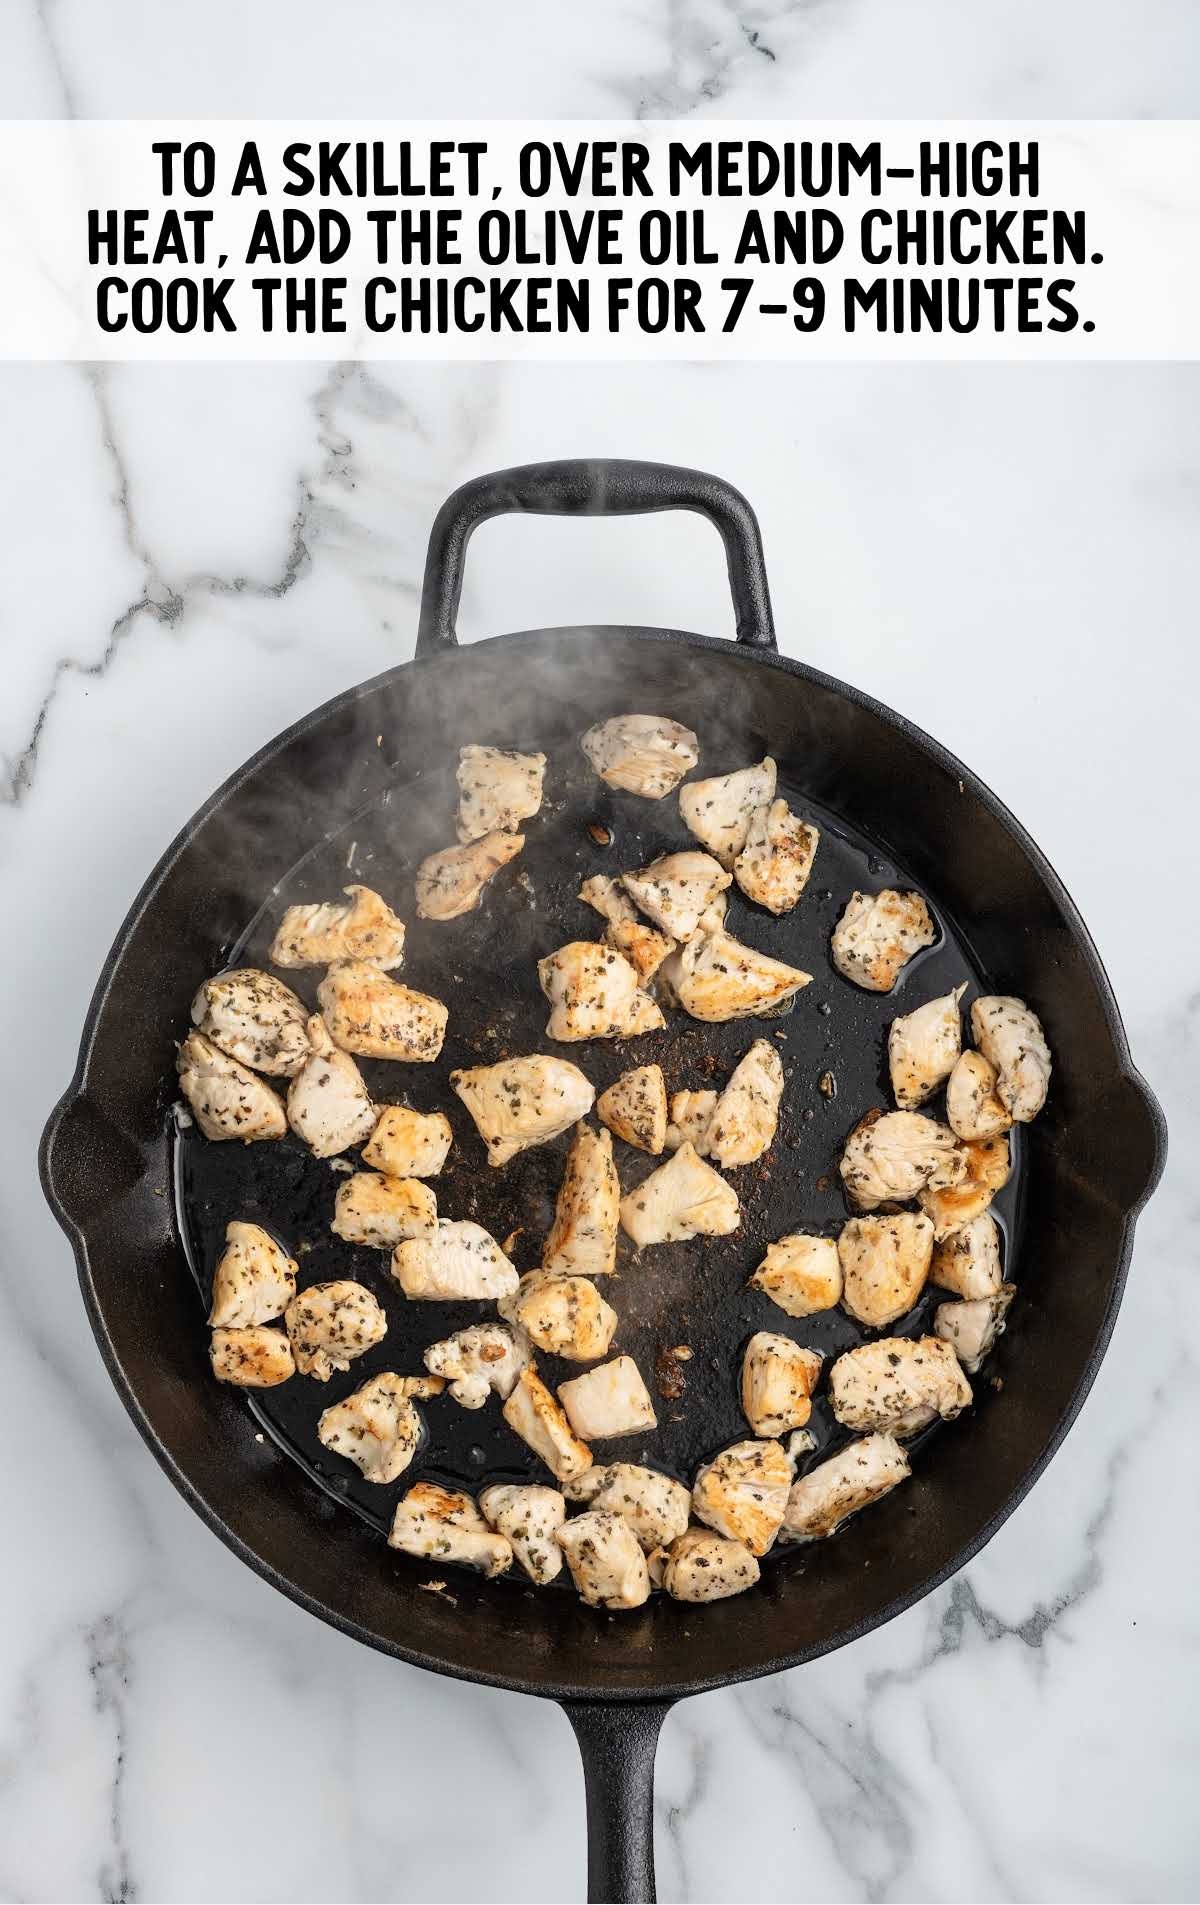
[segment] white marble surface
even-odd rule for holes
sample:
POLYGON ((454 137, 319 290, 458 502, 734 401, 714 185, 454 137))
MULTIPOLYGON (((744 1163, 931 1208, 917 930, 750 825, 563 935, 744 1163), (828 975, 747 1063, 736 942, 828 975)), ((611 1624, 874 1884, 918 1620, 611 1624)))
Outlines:
MULTIPOLYGON (((214 1541, 170 1488, 126 1420, 91 1344, 66 1247, 36 1187, 35 1135, 68 1075, 94 973, 145 870, 210 789, 252 749, 316 701, 410 653, 424 536, 446 489, 485 467, 566 453, 661 456, 727 473, 759 507, 783 646, 901 706, 974 764, 1039 837, 1090 921, 1123 1005, 1134 1050, 1173 1124, 1173 1164, 1143 1223, 1114 1347, 1076 1428, 1045 1478, 984 1554, 942 1592, 857 1646, 798 1673, 687 1704, 667 1722, 658 1765, 659 1884, 664 1899, 1188 1899, 1197 1887, 1197 1399, 1193 1069, 1200 1046, 1194 829, 1200 778, 1195 732, 1200 375, 1175 369, 712 370, 113 370, 0 370, 0 682, 0 1053, 0 1363, 8 1420, 0 1632, 0 1896, 13 1899, 278 1900, 557 1899, 582 1895, 583 1795, 565 1722, 553 1708, 425 1677, 358 1649, 273 1594, 214 1541), (234 667, 240 691, 205 717, 204 679, 234 667)), ((202 11, 14 0, 1 23, 0 113, 584 112, 1173 114, 1195 111, 1196 17, 1181 5, 1043 5, 696 3, 436 8, 212 3, 202 11)), ((627 524, 494 523, 472 545, 463 634, 563 620, 647 620, 726 632, 719 554, 700 523, 652 519, 627 524)))

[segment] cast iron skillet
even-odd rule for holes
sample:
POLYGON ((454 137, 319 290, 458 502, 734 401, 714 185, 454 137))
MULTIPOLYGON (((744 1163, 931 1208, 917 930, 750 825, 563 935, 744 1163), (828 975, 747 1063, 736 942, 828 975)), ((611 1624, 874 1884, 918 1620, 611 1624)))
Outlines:
MULTIPOLYGON (((357 1639, 431 1670, 560 1700, 580 1740, 586 1777, 592 1899, 652 1898, 652 1763, 661 1720, 679 1697, 801 1663, 853 1640, 925 1596, 981 1549, 1039 1475, 1081 1406, 1113 1329, 1138 1212, 1163 1167, 1162 1112, 1132 1064, 1112 990, 1078 912, 1037 847, 989 789, 927 736, 865 695, 777 653, 757 522, 743 497, 714 476, 654 464, 571 461, 505 471, 463 485, 441 509, 431 534, 415 660, 342 695, 273 741, 214 796, 169 849, 131 909, 96 987, 74 1080, 48 1123, 41 1152, 45 1192, 74 1245, 85 1305, 114 1382, 140 1431, 178 1488, 228 1546, 291 1598, 357 1639), (881 1038, 898 1003, 855 992, 828 965, 828 931, 854 883, 914 881, 934 904, 943 939, 909 970, 910 1003, 960 977, 1030 999, 1048 1028, 1057 1063, 1049 1106, 1019 1145, 1019 1171, 1000 1213, 1021 1298, 968 1417, 916 1450, 913 1480, 823 1544, 789 1552, 749 1595, 697 1610, 658 1597, 633 1616, 586 1610, 571 1594, 454 1575, 452 1596, 422 1590, 433 1570, 383 1547, 380 1510, 323 1466, 310 1426, 320 1406, 356 1385, 365 1368, 322 1391, 299 1379, 256 1408, 210 1379, 195 1276, 203 1287, 232 1198, 293 1237, 323 1231, 336 1179, 293 1143, 206 1147, 173 1126, 173 1048, 197 982, 233 957, 255 957, 287 898, 331 892, 355 874, 394 893, 404 865, 450 837, 455 750, 470 740, 543 748, 551 756, 546 809, 524 855, 537 904, 512 866, 460 930, 411 926, 406 974, 450 1001, 449 1061, 543 1048, 545 1008, 533 982, 533 956, 599 925, 573 898, 581 873, 632 864, 661 843, 673 809, 608 794, 587 770, 576 737, 597 719, 632 708, 669 714, 698 730, 710 774, 773 753, 796 804, 822 818, 822 858, 793 921, 731 912, 732 929, 817 975, 789 1018, 731 1027, 671 1029, 674 1072, 714 1051, 723 1073, 755 1034, 778 1034, 792 1083, 771 1174, 741 1173, 745 1232, 699 1261, 688 1245, 653 1253, 654 1274, 627 1265, 615 1299, 641 1362, 682 1336, 702 1348, 686 1395, 664 1424, 666 1457, 683 1467, 744 1433, 732 1386, 736 1334, 790 1322, 743 1285, 767 1238, 802 1223, 832 1230, 844 1212, 827 1177, 847 1128, 882 1095, 881 1038), (507 635, 459 650, 454 630, 466 545, 477 523, 508 510, 603 514, 696 509, 719 528, 728 558, 738 642, 644 627, 562 628, 507 635), (606 862, 587 825, 609 825, 616 839, 606 862), (826 1068, 840 1084, 831 1106, 813 1088, 826 1068)), ((437 1188, 445 1212, 482 1215, 502 1237, 506 1199, 531 1232, 530 1267, 561 1167, 562 1142, 488 1174, 468 1122, 441 1082, 404 1076, 415 1103, 453 1106, 457 1178, 437 1188)), ((427 1471, 477 1484, 485 1470, 522 1473, 524 1450, 507 1432, 439 1403, 427 1471)), ((384 1295, 383 1259, 330 1242, 305 1259, 304 1275, 359 1274, 384 1295)), ((570 1049, 598 1085, 656 1054, 640 1042, 570 1049)), ((366 1369, 398 1365, 405 1324, 389 1293, 390 1338, 366 1369)), ((837 1317, 796 1335, 834 1350, 857 1336, 837 1317)), ((464 1319, 434 1306, 414 1344, 464 1319)), ((379 1096, 398 1095, 392 1066, 369 1075, 379 1096)), ((621 1148, 623 1180, 650 1165, 621 1148)), ((610 1443, 602 1459, 639 1453, 610 1443)))

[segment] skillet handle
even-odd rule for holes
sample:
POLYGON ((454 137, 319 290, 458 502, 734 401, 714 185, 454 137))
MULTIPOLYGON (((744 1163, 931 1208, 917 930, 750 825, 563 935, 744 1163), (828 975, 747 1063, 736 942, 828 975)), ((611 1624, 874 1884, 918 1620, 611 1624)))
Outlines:
POLYGON ((725 548, 738 643, 774 650, 776 641, 760 533, 756 517, 745 497, 725 480, 705 472, 653 462, 618 459, 569 459, 521 466, 476 477, 456 489, 443 504, 433 524, 426 558, 416 650, 417 658, 426 658, 457 646, 455 623, 461 594, 466 551, 472 533, 483 522, 504 513, 603 516, 683 509, 701 513, 719 530, 725 548))
POLYGON ((588 1836, 588 1905, 624 1905, 655 1901, 653 1824, 654 1761, 660 1730, 673 1701, 652 1701, 616 1704, 585 1701, 561 1702, 576 1735, 584 1767, 588 1836))

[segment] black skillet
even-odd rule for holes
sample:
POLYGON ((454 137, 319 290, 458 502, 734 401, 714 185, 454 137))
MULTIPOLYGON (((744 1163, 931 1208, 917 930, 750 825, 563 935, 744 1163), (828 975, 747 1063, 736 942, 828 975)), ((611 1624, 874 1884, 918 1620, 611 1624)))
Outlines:
MULTIPOLYGON (((1116 1003, 1086 928, 1052 868, 997 798, 928 736, 863 694, 777 653, 757 522, 742 496, 714 476, 649 463, 568 461, 499 472, 464 485, 442 507, 431 534, 415 660, 339 697, 272 742, 221 789, 171 846, 133 906, 99 979, 74 1080, 48 1123, 41 1152, 45 1192, 74 1245, 87 1312, 115 1384, 142 1434, 183 1495, 236 1553, 291 1598, 357 1639, 428 1669, 560 1700, 580 1740, 587 1787, 591 1899, 652 1898, 652 1779, 657 1734, 671 1703, 685 1695, 802 1663, 858 1637, 925 1596, 980 1550, 1039 1475, 1082 1405, 1112 1331, 1139 1212, 1166 1154, 1163 1115, 1132 1064, 1116 1003), (733 1385, 738 1349, 750 1329, 782 1328, 829 1353, 859 1338, 840 1314, 795 1325, 744 1283, 767 1240, 801 1224, 834 1230, 844 1213, 831 1176, 844 1132, 883 1095, 882 1042, 889 1017, 959 981, 1028 998, 1045 1022, 1056 1059, 1051 1101, 1020 1141, 1013 1183, 998 1205, 1020 1298, 968 1416, 915 1449, 913 1480, 825 1543, 773 1557, 752 1593, 701 1609, 656 1598, 632 1616, 588 1611, 569 1593, 452 1574, 445 1593, 424 1589, 435 1570, 387 1550, 380 1533, 396 1494, 421 1472, 468 1485, 534 1470, 497 1416, 432 1402, 418 1467, 389 1491, 351 1486, 312 1436, 317 1411, 378 1367, 419 1368, 419 1347, 465 1319, 467 1306, 405 1305, 383 1273, 387 1260, 325 1236, 337 1175, 295 1144, 209 1145, 174 1126, 173 1050, 198 981, 231 960, 261 958, 280 907, 360 878, 383 889, 411 920, 411 863, 452 838, 455 750, 471 740, 542 749, 550 756, 545 810, 477 913, 451 926, 411 925, 405 977, 448 1000, 446 1065, 367 1068, 375 1093, 451 1110, 457 1141, 437 1196, 444 1214, 479 1216, 499 1237, 524 1224, 514 1258, 530 1267, 550 1210, 566 1140, 493 1171, 445 1080, 449 1065, 546 1047, 535 956, 599 926, 574 896, 585 873, 634 865, 682 836, 675 807, 608 793, 589 771, 576 739, 593 721, 630 709, 665 713, 697 729, 709 774, 773 753, 794 805, 820 822, 823 840, 809 891, 790 920, 734 905, 731 929, 816 975, 788 1017, 710 1029, 685 1021, 629 1045, 566 1048, 600 1087, 628 1064, 662 1058, 671 1088, 722 1077, 755 1035, 777 1036, 788 1074, 784 1121, 768 1166, 737 1173, 744 1228, 715 1247, 675 1246, 621 1262, 619 1341, 649 1373, 662 1349, 691 1347, 682 1397, 660 1398, 660 1435, 604 1447, 602 1459, 648 1457, 681 1472, 745 1432, 733 1385), (454 629, 467 542, 477 524, 504 511, 607 515, 669 508, 700 511, 723 536, 735 609, 737 644, 643 627, 563 628, 506 635, 459 650, 454 629), (225 1218, 257 1215, 305 1253, 303 1279, 357 1274, 387 1303, 390 1337, 368 1362, 323 1389, 301 1378, 254 1403, 210 1380, 201 1300, 225 1218), (854 885, 914 884, 931 899, 941 934, 889 1001, 854 990, 829 965, 828 932, 854 885)), ((618 1145, 625 1187, 651 1163, 618 1145)), ((822 1450, 837 1438, 822 1404, 813 1418, 822 1450)), ((927 1325, 930 1298, 903 1327, 927 1325)))

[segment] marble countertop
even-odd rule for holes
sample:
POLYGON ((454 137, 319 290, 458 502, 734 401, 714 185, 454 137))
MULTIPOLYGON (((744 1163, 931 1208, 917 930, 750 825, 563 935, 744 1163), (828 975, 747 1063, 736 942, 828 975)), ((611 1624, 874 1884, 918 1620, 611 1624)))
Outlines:
MULTIPOLYGON (((897 705, 973 764, 1040 840, 1089 920, 1122 1004, 1134 1053, 1172 1123, 1173 1162, 1143 1219, 1115 1342, 1077 1425, 1046 1475, 983 1554, 942 1590, 867 1640, 799 1672, 687 1703, 668 1719, 659 1753, 657 1858, 664 1899, 1188 1899, 1197 1885, 1197 1529, 1190 1461, 1199 1425, 1191 1151, 1200 1134, 1191 1074, 1200 1035, 1194 847, 1200 373, 1194 367, 868 368, 447 368, 1 368, 0 849, 8 927, 0 937, 0 1358, 10 1426, 0 1653, 0 1898, 201 1900, 558 1899, 583 1895, 583 1795, 567 1723, 553 1707, 421 1675, 362 1650, 274 1594, 218 1544, 175 1494, 126 1420, 92 1344, 65 1241, 39 1197, 33 1149, 45 1115, 68 1078, 93 978, 143 874, 211 788, 273 733, 332 693, 411 654, 424 541, 437 503, 466 475, 517 461, 576 454, 660 457, 722 471, 759 509, 783 647, 897 705), (210 715, 204 685, 217 673, 238 686, 210 715)), ((8 11, 0 113, 262 113, 1185 114, 1195 109, 1196 22, 1166 0, 1124 8, 916 5, 681 0, 575 8, 409 9, 370 4, 209 5, 201 28, 166 9, 47 0, 8 11)), ((718 543, 699 521, 657 518, 618 523, 494 522, 471 545, 462 636, 564 621, 648 621, 729 633, 718 543)))

